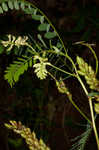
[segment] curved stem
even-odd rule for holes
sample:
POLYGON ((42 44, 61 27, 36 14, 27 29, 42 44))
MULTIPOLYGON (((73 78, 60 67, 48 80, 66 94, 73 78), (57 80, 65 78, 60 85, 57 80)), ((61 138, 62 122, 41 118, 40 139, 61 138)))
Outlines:
MULTIPOLYGON (((88 118, 80 109, 72 99, 72 97, 69 93, 69 95, 66 94, 68 93, 64 93, 68 96, 69 99, 69 100, 79 113, 91 124, 91 122, 88 118)), ((57 82, 56 78, 49 72, 48 73, 55 81, 56 82, 57 82)))
POLYGON ((49 65, 57 70, 59 70, 59 71, 69 75, 75 77, 75 74, 70 73, 59 68, 51 64, 49 65))
POLYGON ((96 75, 98 71, 98 60, 97 56, 95 52, 91 46, 91 44, 85 43, 81 43, 81 45, 83 45, 89 48, 90 50, 93 54, 96 61, 96 75))
MULTIPOLYGON (((43 15, 54 30, 56 32, 58 37, 62 44, 66 54, 66 57, 69 59, 73 66, 75 70, 77 76, 75 77, 77 77, 79 81, 82 86, 82 87, 84 90, 88 98, 88 93, 83 83, 78 75, 76 67, 74 63, 71 58, 67 55, 66 49, 63 42, 55 28, 45 14, 39 9, 39 12, 43 15)), ((92 100, 90 99, 89 98, 89 103, 91 115, 93 128, 95 135, 97 143, 98 149, 99 150, 99 140, 97 132, 95 123, 94 118, 93 108, 92 104, 92 100)), ((56 67, 57 66, 51 65, 52 67, 60 71, 70 75, 72 76, 76 76, 75 75, 65 71, 61 69, 56 67)), ((70 100, 74 106, 75 106, 74 102, 70 99, 70 100)), ((32 6, 38 9, 37 7, 32 4, 31 3, 32 6)), ((96 67, 96 73, 97 71, 98 64, 96 67)), ((78 109, 77 106, 76 109, 78 109)), ((90 47, 89 48, 92 50, 90 47)))
POLYGON ((80 108, 79 110, 79 108, 72 99, 73 98, 68 96, 69 99, 72 104, 81 115, 91 124, 91 122, 88 118, 81 110, 80 108))
MULTIPOLYGON (((40 9, 37 8, 35 5, 30 3, 30 4, 40 12, 40 14, 42 14, 48 22, 52 28, 56 33, 63 47, 63 48, 66 53, 66 49, 62 39, 61 38, 59 34, 49 19, 40 9)), ((23 0, 24 1, 24 0, 23 0)), ((29 3, 29 2, 28 3, 29 3)))
POLYGON ((26 46, 27 46, 31 49, 33 49, 31 50, 35 53, 37 53, 33 47, 29 44, 26 44, 26 46))
POLYGON ((65 56, 71 63, 73 66, 75 70, 76 74, 78 74, 77 71, 76 65, 75 64, 70 56, 66 53, 65 56))

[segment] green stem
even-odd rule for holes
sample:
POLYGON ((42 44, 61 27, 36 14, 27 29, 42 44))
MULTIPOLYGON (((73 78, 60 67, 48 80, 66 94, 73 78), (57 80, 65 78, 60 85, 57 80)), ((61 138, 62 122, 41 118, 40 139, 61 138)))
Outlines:
POLYGON ((99 150, 99 140, 98 133, 96 127, 94 114, 92 102, 92 98, 90 97, 88 97, 88 92, 85 86, 79 76, 78 74, 78 77, 77 77, 82 87, 85 92, 85 93, 89 100, 90 112, 91 113, 92 125, 94 132, 97 144, 98 150, 99 150))
POLYGON ((26 46, 28 46, 31 50, 32 48, 32 51, 36 54, 38 54, 35 50, 30 44, 26 44, 26 46))
POLYGON ((77 109, 79 113, 91 124, 91 122, 88 118, 81 110, 80 108, 79 110, 79 108, 72 99, 72 97, 70 96, 68 96, 69 99, 72 104, 76 109, 76 111, 77 109))
MULTIPOLYGON (((65 94, 67 95, 70 101, 72 104, 81 115, 91 124, 91 122, 88 118, 79 108, 76 104, 72 99, 72 96, 69 94, 68 96, 67 93, 65 94)), ((57 82, 56 78, 49 72, 48 73, 55 81, 56 82, 57 82)))
POLYGON ((49 65, 54 68, 55 68, 55 69, 60 71, 71 76, 75 77, 75 74, 70 73, 59 68, 51 64, 49 65))
POLYGON ((66 53, 65 57, 70 61, 74 68, 76 73, 77 73, 76 65, 75 64, 70 56, 66 53))
POLYGON ((95 136, 97 144, 98 150, 99 150, 99 140, 98 133, 96 127, 94 114, 93 109, 92 100, 90 96, 89 98, 89 103, 90 109, 92 120, 92 124, 95 136))
POLYGON ((96 61, 96 75, 98 71, 98 60, 97 56, 95 52, 91 46, 91 44, 85 43, 81 43, 81 45, 87 46, 90 50, 94 56, 94 57, 96 61))
MULTIPOLYGON (((91 110, 92 123, 95 135, 97 143, 98 148, 99 150, 99 141, 97 132, 95 123, 94 118, 93 108, 92 104, 92 100, 89 100, 90 112, 91 110)), ((40 10, 39 11, 46 19, 52 27, 57 34, 57 35, 59 38, 62 44, 66 54, 67 54, 66 49, 63 42, 55 28, 45 14, 40 10)), ((52 67, 60 71, 70 75, 72 76, 76 76, 75 75, 65 71, 52 65, 51 64, 52 67)), ((83 88, 87 96, 88 96, 88 93, 84 85, 79 76, 77 77, 83 88)), ((70 61, 74 67, 74 68, 77 74, 77 70, 75 65, 71 58, 67 55, 66 56, 70 61)), ((38 9, 37 7, 32 4, 31 3, 32 6, 38 9)), ((74 105, 74 102, 70 99, 73 105, 74 105)), ((97 71, 97 65, 96 67, 96 73, 97 71)), ((80 108, 76 108, 77 110, 80 108)))
MULTIPOLYGON (((31 5, 39 11, 42 16, 44 16, 44 17, 48 22, 52 28, 56 33, 60 41, 63 46, 64 51, 66 52, 66 49, 62 39, 61 38, 59 34, 49 19, 45 14, 32 3, 32 5, 30 2, 31 5)), ((22 1, 27 1, 25 0, 24 0, 22 1)), ((27 3, 29 3, 28 1, 27 3)))

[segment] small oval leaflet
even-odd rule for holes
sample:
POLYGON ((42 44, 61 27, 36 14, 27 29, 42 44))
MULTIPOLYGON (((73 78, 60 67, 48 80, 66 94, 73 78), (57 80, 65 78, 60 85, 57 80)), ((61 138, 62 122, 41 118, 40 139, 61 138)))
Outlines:
POLYGON ((57 36, 58 35, 54 32, 49 32, 45 33, 44 37, 48 39, 51 39, 57 36))
POLYGON ((32 15, 34 13, 35 9, 34 8, 28 9, 30 8, 25 8, 24 11, 27 15, 28 14, 32 15))
POLYGON ((16 10, 19 10, 19 5, 18 1, 15 0, 14 2, 14 6, 16 10))
POLYGON ((40 20, 42 16, 40 15, 32 15, 32 19, 39 21, 40 20))
POLYGON ((58 48, 62 48, 62 44, 59 42, 58 41, 56 47, 58 48))
POLYGON ((7 12, 8 10, 7 4, 6 3, 2 3, 2 6, 3 10, 7 12))
POLYGON ((25 9, 25 5, 24 2, 21 2, 20 6, 23 11, 25 9))
POLYGON ((47 31, 47 29, 49 25, 50 24, 44 23, 42 25, 41 23, 38 27, 38 30, 41 31, 47 31))
POLYGON ((8 1, 8 5, 11 10, 13 10, 14 7, 12 1, 8 1))

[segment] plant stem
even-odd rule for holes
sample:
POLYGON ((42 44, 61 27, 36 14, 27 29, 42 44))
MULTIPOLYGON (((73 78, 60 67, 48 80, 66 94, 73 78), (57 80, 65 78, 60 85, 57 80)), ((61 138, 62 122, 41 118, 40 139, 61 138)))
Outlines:
MULTIPOLYGON (((72 96, 69 94, 68 96, 67 93, 65 94, 67 95, 70 101, 72 104, 81 115, 91 124, 91 122, 88 118, 79 108, 76 104, 72 99, 72 96)), ((56 78, 49 72, 48 73, 55 81, 56 82, 57 82, 56 78)))
POLYGON ((95 52, 91 46, 91 44, 85 43, 81 43, 81 45, 83 45, 89 48, 92 53, 93 54, 95 59, 96 59, 96 75, 98 71, 98 60, 97 56, 95 52))
POLYGON ((92 100, 90 96, 89 98, 89 103, 90 109, 92 120, 92 124, 95 136, 97 144, 98 150, 99 150, 99 139, 96 127, 95 122, 95 121, 94 117, 95 119, 93 109, 92 100))
POLYGON ((88 92, 85 86, 79 76, 78 74, 78 77, 77 77, 82 87, 85 92, 85 93, 87 96, 89 100, 90 112, 91 113, 92 125, 94 132, 95 136, 98 149, 99 150, 99 140, 98 133, 96 127, 94 114, 92 102, 92 98, 88 96, 88 92))
POLYGON ((31 50, 32 48, 32 50, 36 55, 37 53, 33 47, 29 44, 26 44, 26 46, 28 46, 31 50))
MULTIPOLYGON (((70 61, 74 67, 76 74, 76 75, 72 74, 61 69, 53 65, 51 65, 52 67, 60 71, 70 75, 72 76, 76 76, 77 74, 78 81, 79 81, 86 94, 89 99, 90 113, 91 111, 92 124, 95 135, 98 148, 98 150, 99 150, 99 140, 97 131, 95 123, 94 115, 92 103, 92 99, 88 97, 88 93, 87 90, 79 76, 77 72, 76 66, 75 65, 71 58, 71 57, 68 56, 66 50, 66 49, 63 42, 61 38, 57 32, 55 28, 45 14, 40 10, 38 11, 43 15, 54 30, 57 34, 57 35, 63 46, 63 48, 66 54, 66 56, 70 61)), ((93 52, 94 56, 96 59, 96 73, 98 69, 98 67, 97 59, 95 54, 95 52, 94 54, 92 47, 91 49, 90 45, 87 45, 87 47, 89 47, 92 52, 93 52)), ((75 105, 74 101, 71 100, 73 99, 70 99, 73 105, 75 106, 75 105)), ((38 8, 32 4, 31 5, 36 8, 38 8)), ((79 108, 76 107, 77 111, 79 108)), ((33 50, 34 52, 34 49, 33 50)))
POLYGON ((88 118, 79 108, 72 99, 72 97, 70 96, 68 96, 69 99, 72 104, 81 115, 91 124, 91 122, 88 118))
POLYGON ((55 68, 55 69, 60 71, 71 76, 75 77, 75 74, 70 73, 59 68, 51 64, 49 65, 54 68, 55 68))

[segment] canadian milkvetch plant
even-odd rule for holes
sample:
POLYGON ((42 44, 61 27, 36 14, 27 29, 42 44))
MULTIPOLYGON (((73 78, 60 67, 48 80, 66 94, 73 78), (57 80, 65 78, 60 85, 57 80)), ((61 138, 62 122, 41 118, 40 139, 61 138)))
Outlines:
MULTIPOLYGON (((96 128, 95 119, 95 113, 99 115, 99 81, 96 77, 98 70, 98 60, 96 55, 91 45, 87 43, 83 42, 79 42, 74 44, 80 44, 85 46, 89 48, 89 49, 92 53, 96 61, 96 71, 94 71, 90 65, 84 61, 81 57, 77 56, 76 61, 75 61, 69 56, 67 51, 61 38, 54 27, 44 13, 35 6, 32 4, 26 1, 22 0, 2 0, 0 7, 0 13, 2 14, 10 9, 11 10, 15 10, 17 11, 21 9, 25 14, 30 15, 32 19, 39 22, 39 24, 37 28, 37 37, 36 41, 32 36, 32 42, 30 41, 31 35, 29 36, 23 36, 16 37, 12 35, 8 35, 8 40, 4 41, 5 40, 1 40, 1 44, 5 47, 8 52, 13 50, 16 46, 20 52, 21 47, 24 47, 25 51, 30 55, 24 54, 25 55, 22 54, 18 57, 16 61, 12 61, 14 62, 8 66, 5 72, 4 78, 7 80, 11 87, 15 85, 15 83, 19 81, 20 76, 26 71, 27 71, 29 67, 33 68, 35 73, 40 80, 46 79, 47 76, 50 76, 56 84, 56 86, 59 92, 62 93, 66 94, 68 98, 73 105, 80 114, 87 120, 87 124, 89 125, 85 132, 80 136, 80 140, 71 148, 74 149, 79 150, 84 150, 86 142, 93 128, 97 144, 98 150, 99 150, 99 140, 98 133, 96 128), (72 95, 64 81, 62 76, 71 77, 76 78, 79 82, 83 89, 87 97, 89 103, 91 118, 91 120, 86 116, 84 112, 80 109, 74 101, 72 95), (85 79, 87 84, 89 85, 89 89, 87 89, 81 77, 83 75, 85 79), (93 99, 97 100, 93 103, 93 99), (68 65, 67 60, 68 60, 70 65, 68 65), (61 76, 56 74, 61 73, 61 76), (67 71, 67 67, 69 71, 71 72, 67 71), (92 92, 87 92, 90 90, 92 92), (94 114, 94 110, 95 108, 95 112, 94 114)), ((27 131, 31 138, 32 138, 32 134, 29 129, 26 128, 20 123, 19 122, 21 129, 17 128, 17 123, 14 121, 10 121, 11 125, 6 125, 8 128, 13 130, 21 135, 26 141, 28 145, 33 141, 29 141, 28 136, 26 138, 27 131)), ((39 150, 39 143, 36 139, 33 132, 33 137, 37 143, 39 150)), ((32 145, 30 149, 34 149, 34 145, 32 145)), ((44 144, 40 144, 42 145, 46 147, 44 144)))
MULTIPOLYGON (((94 90, 99 91, 98 86, 99 88, 99 82, 96 78, 96 74, 93 70, 92 67, 87 64, 81 57, 77 56, 77 65, 78 63, 79 70, 76 70, 76 74, 74 74, 74 77, 77 77, 79 81, 84 89, 87 96, 88 96, 90 108, 91 108, 91 114, 93 118, 92 119, 92 123, 96 138, 97 142, 97 146, 98 144, 98 135, 95 124, 94 116, 92 107, 92 99, 95 98, 97 102, 99 101, 99 97, 97 92, 91 93, 88 94, 88 93, 85 86, 84 85, 79 75, 79 74, 85 77, 86 83, 89 85, 90 89, 94 90)), ((87 117, 80 109, 75 103, 72 99, 72 95, 69 91, 69 90, 66 86, 61 77, 59 81, 48 71, 47 70, 46 66, 54 67, 55 69, 59 69, 58 68, 51 64, 48 60, 49 59, 45 57, 45 52, 43 57, 43 54, 42 57, 39 55, 39 53, 34 52, 34 48, 33 50, 33 54, 32 58, 34 61, 35 62, 33 66, 32 66, 34 69, 34 71, 39 79, 44 80, 42 79, 46 79, 47 75, 49 75, 53 78, 56 83, 56 85, 60 93, 63 93, 67 95, 68 97, 68 98, 73 105, 81 114, 87 121, 91 124, 91 122, 87 117)), ((20 39, 18 42, 18 46, 14 38, 14 42, 9 41, 11 42, 13 46, 17 46, 19 48, 19 47, 24 45, 33 48, 24 40, 25 39, 21 37, 19 38, 23 40, 21 41, 20 39)), ((5 77, 5 79, 7 79, 11 86, 15 83, 12 84, 13 81, 11 83, 9 73, 11 73, 12 72, 8 70, 11 68, 12 70, 11 66, 6 72, 5 77)), ((90 131, 90 132, 84 132, 87 134, 83 134, 83 139, 85 139, 85 144, 88 137, 88 133, 90 135, 91 129, 91 127, 90 125, 90 129, 87 131, 90 131)), ((96 113, 99 113, 99 103, 95 103, 94 106, 96 113)), ((14 70, 15 71, 12 75, 11 74, 12 78, 11 80, 15 79, 13 80, 16 81, 15 78, 15 73, 17 76, 18 74, 18 73, 16 74, 16 69, 14 70)), ((77 143, 76 147, 80 147, 79 146, 84 148, 85 147, 84 143, 80 142, 79 140, 80 145, 78 144, 77 143)), ((19 60, 19 61, 24 62, 24 64, 26 67, 25 63, 21 57, 19 60)), ((2 43, 6 48, 6 42, 2 41, 2 43)), ((16 64, 20 65, 20 63, 18 62, 13 62, 16 64)), ((10 50, 12 49, 11 45, 7 44, 10 46, 10 50)), ((22 71, 19 75, 20 76, 24 71, 22 71)), ((65 70, 62 70, 62 72, 65 72, 65 70)), ((59 70, 61 71, 60 68, 59 70)), ((27 37, 26 39, 28 39, 27 37)), ((84 140, 82 141, 84 142, 84 140)), ((16 68, 16 65, 15 66, 16 68)), ((19 81, 19 78, 18 79, 19 81)))

